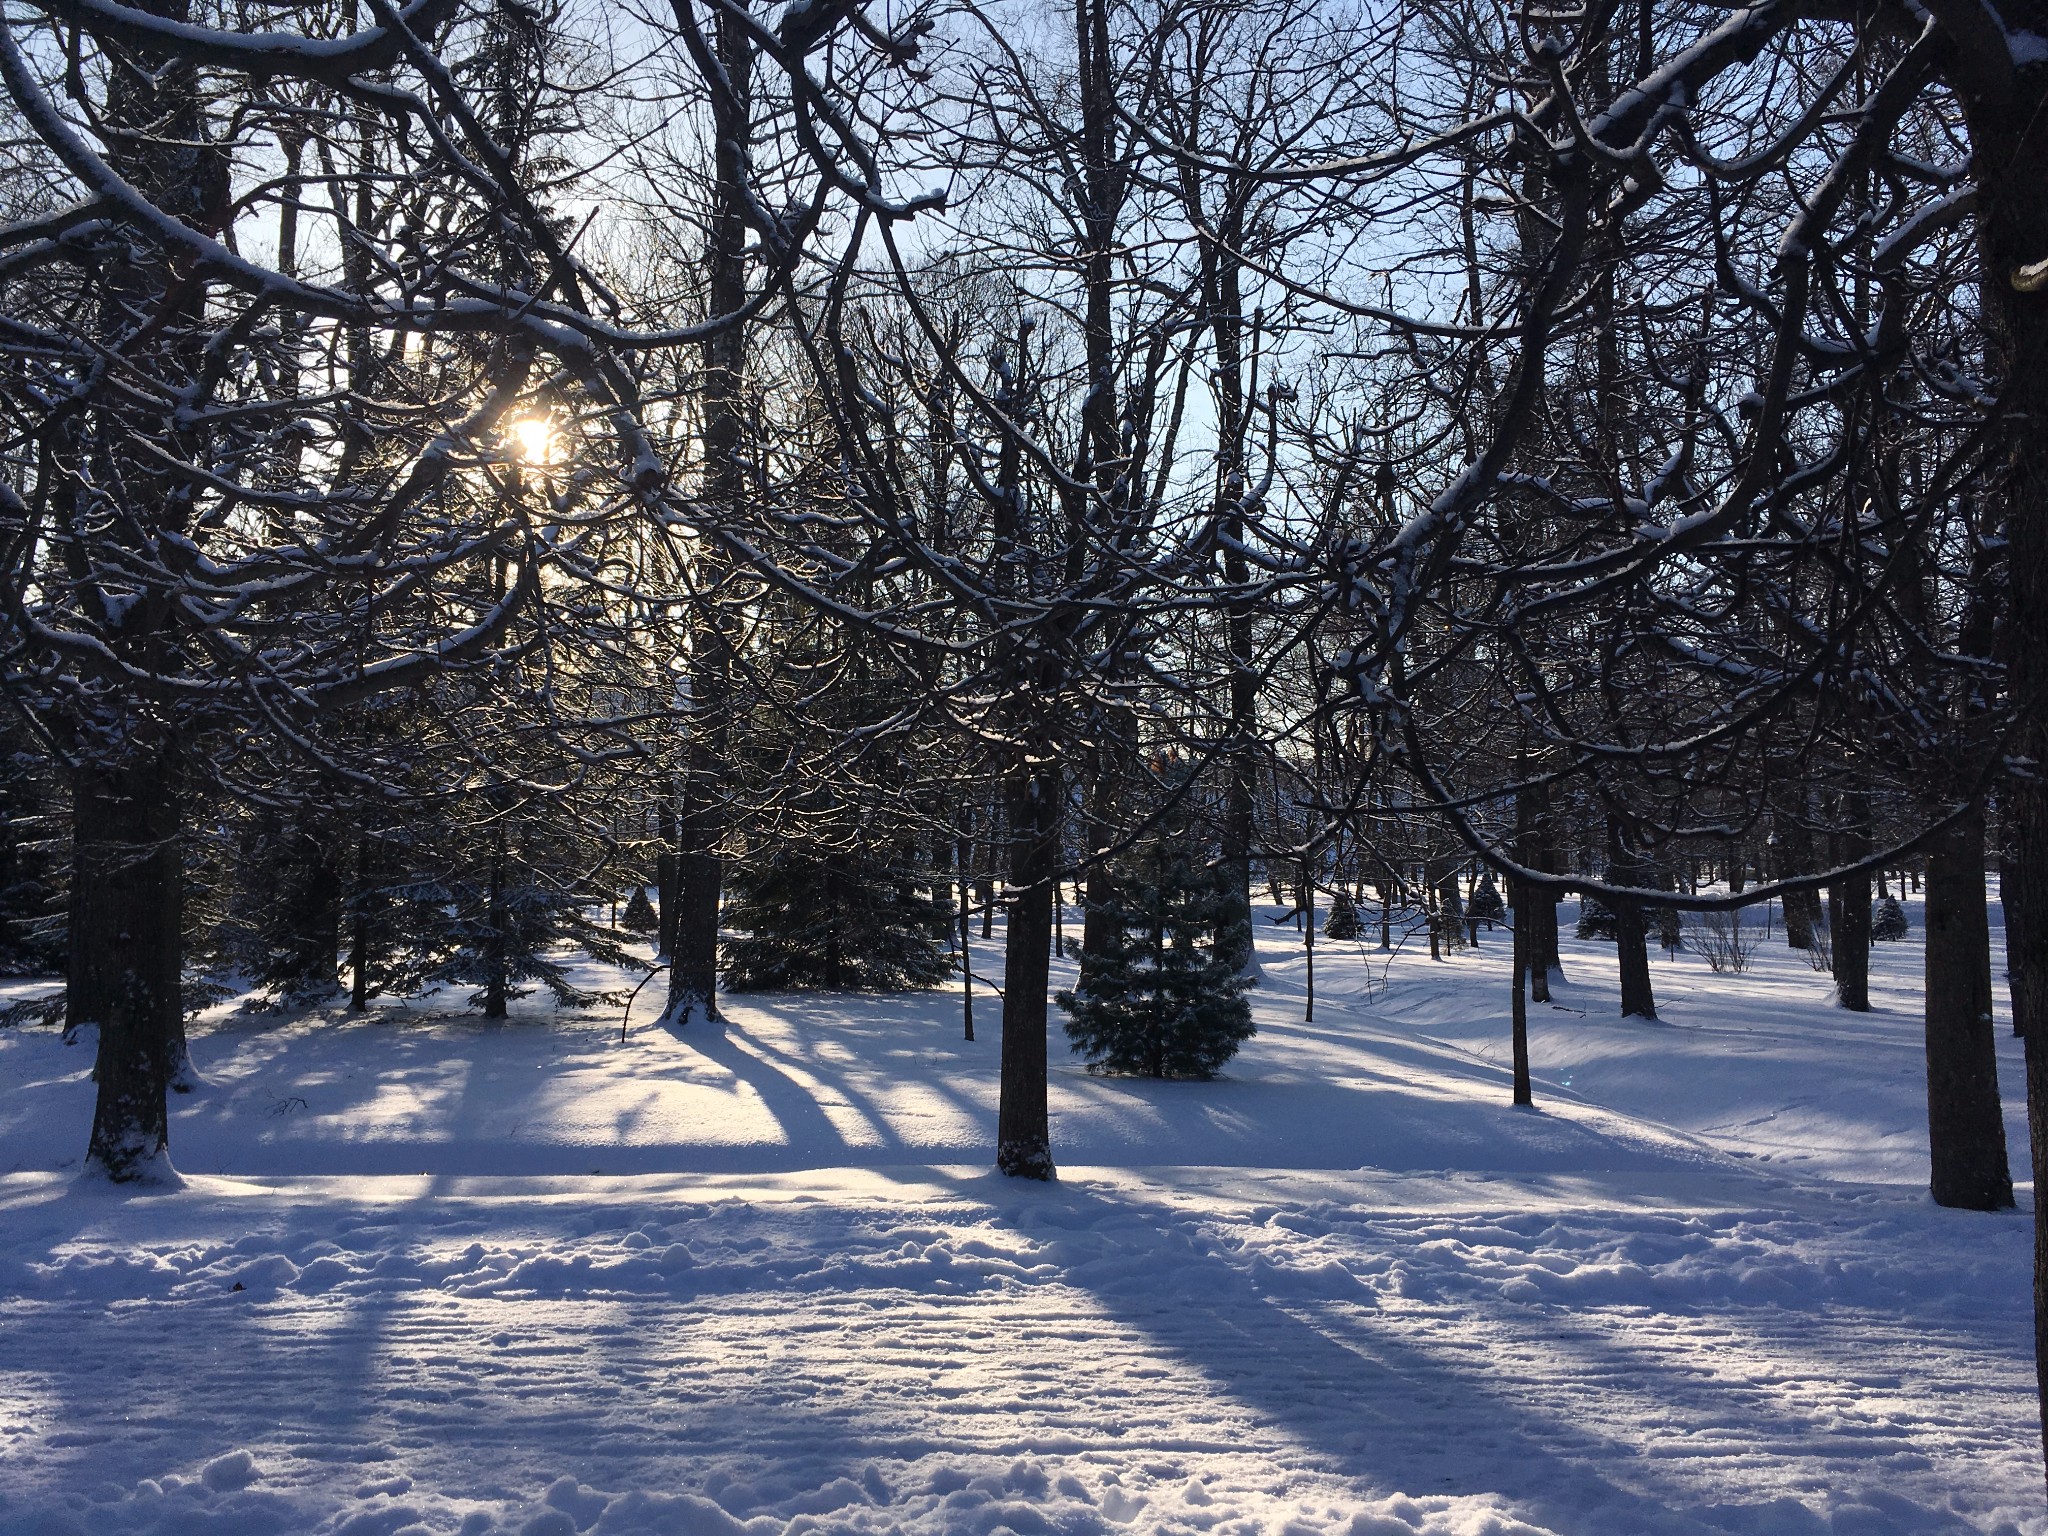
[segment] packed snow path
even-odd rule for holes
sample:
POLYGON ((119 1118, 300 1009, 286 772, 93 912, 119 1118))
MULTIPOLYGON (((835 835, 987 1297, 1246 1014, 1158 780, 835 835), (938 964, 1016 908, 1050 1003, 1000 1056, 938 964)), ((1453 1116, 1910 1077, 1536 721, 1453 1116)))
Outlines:
POLYGON ((1880 949, 1878 1013, 1858 1018, 1827 1006, 1825 981, 1783 953, 1726 986, 1690 959, 1656 967, 1664 1025, 1613 1019, 1611 953, 1574 945, 1565 1008, 1536 1012, 1537 1115, 1505 1106, 1504 945, 1435 965, 1320 948, 1317 1024, 1300 1024, 1300 957, 1291 930, 1268 930, 1258 1036, 1219 1084, 1105 1083, 1063 1063, 1053 1097, 1062 1182, 1026 1187, 984 1173, 994 1105, 995 1007, 982 999, 982 1043, 959 1043, 954 998, 735 1000, 728 1031, 690 1039, 543 1014, 497 1029, 416 1010, 354 1023, 221 1017, 194 1039, 210 1083, 178 1108, 173 1137, 185 1191, 127 1198, 72 1182, 90 1104, 85 1045, 18 1030, 0 1044, 0 1530, 51 1532, 982 1532, 1736 1533, 2043 1532, 2022 1217, 1940 1212, 1925 1199, 1913 944, 1880 949))

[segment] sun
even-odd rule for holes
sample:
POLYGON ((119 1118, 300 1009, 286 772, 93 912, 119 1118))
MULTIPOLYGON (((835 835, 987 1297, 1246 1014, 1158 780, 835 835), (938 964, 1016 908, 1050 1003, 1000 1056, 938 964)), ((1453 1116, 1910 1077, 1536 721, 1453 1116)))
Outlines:
POLYGON ((527 415, 514 418, 505 426, 505 436, 517 459, 525 464, 538 466, 552 463, 557 453, 557 438, 552 424, 545 416, 527 415))

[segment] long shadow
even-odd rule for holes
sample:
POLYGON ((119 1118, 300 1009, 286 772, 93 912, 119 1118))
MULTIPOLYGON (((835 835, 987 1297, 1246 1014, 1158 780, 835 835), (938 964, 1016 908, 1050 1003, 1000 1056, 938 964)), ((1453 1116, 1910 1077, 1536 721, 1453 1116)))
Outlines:
MULTIPOLYGON (((1636 1462, 1637 1451, 1572 1424, 1567 1401, 1542 1426, 1524 1422, 1528 1407, 1489 1389, 1487 1360, 1477 1351, 1463 1364, 1417 1347, 1357 1304, 1346 1309, 1348 1341, 1305 1322, 1253 1283, 1247 1272, 1192 1241, 1180 1223, 1074 1184, 1001 1202, 997 1208, 1023 1236, 1038 1237, 1077 1226, 1105 1228, 1119 1250, 1115 1261, 1078 1266, 1066 1274, 1102 1307, 1206 1375, 1259 1420, 1306 1448, 1331 1472, 1390 1494, 1503 1497, 1519 1515, 1575 1536, 1703 1536, 1726 1531, 1791 1536, 1832 1527, 1796 1501, 1705 1503, 1683 1487, 1660 1488, 1655 1468, 1638 1463, 1641 1492, 1599 1472, 1599 1461, 1636 1462)), ((1902 1510, 1873 1469, 1871 1492, 1914 1520, 1888 1529, 1963 1532, 1971 1529, 1943 1510, 1902 1510)), ((1757 1438, 1778 1443, 1815 1433, 1812 1424, 1795 1420, 1757 1438)), ((1748 1408, 1761 1419, 1772 1411, 1760 1394, 1748 1408)), ((1618 1371, 1640 1373, 1640 1360, 1623 1360, 1618 1371)))
MULTIPOLYGON (((755 1041, 742 1047, 729 1025, 674 1036, 686 1047, 719 1066, 753 1091, 783 1134, 782 1148, 745 1148, 752 1158, 745 1171, 775 1171, 816 1166, 844 1166, 854 1160, 854 1150, 811 1090, 772 1062, 755 1041)), ((692 1148, 693 1153, 717 1153, 717 1148, 692 1148)), ((872 1161, 865 1155, 857 1161, 872 1161)))
MULTIPOLYGON (((222 1297, 103 1313, 88 1325, 117 1335, 95 1354, 100 1374, 62 1378, 56 1421, 110 1437, 40 1478, 47 1488, 192 1469, 236 1441, 192 1413, 246 1383, 233 1428, 291 1456, 331 1460, 394 1454, 397 1471, 474 1456, 487 1465, 631 1475, 644 1488, 700 1487, 708 1462, 800 1488, 860 1475, 864 1459, 929 1459, 947 1450, 944 1408, 896 1396, 869 1401, 842 1376, 822 1399, 809 1392, 797 1331, 784 1370, 709 1374, 685 1397, 642 1401, 647 1327, 670 1327, 704 1310, 689 1300, 638 1299, 607 1316, 604 1303, 508 1307, 512 1347, 589 1359, 570 1373, 593 1400, 497 1394, 474 1345, 492 1313, 453 1308, 433 1289, 393 1289, 340 1302, 325 1333, 286 1306, 271 1312, 222 1297), (392 1351, 458 1355, 444 1375, 409 1379, 443 1392, 431 1405, 387 1393, 382 1369, 392 1351), (120 1438, 128 1414, 175 1427, 146 1445, 120 1438), (182 1334, 189 1377, 158 1363, 182 1334), (139 1361, 144 1374, 126 1390, 113 1376, 139 1361), (635 1445, 623 1458, 616 1444, 622 1418, 635 1445)), ((1282 1458, 1353 1482, 1362 1495, 1498 1495, 1515 1514, 1571 1536, 1804 1535, 1834 1528, 1795 1502, 1707 1503, 1619 1442, 1572 1426, 1568 1398, 1540 1418, 1488 1380, 1487 1360, 1419 1346, 1363 1309, 1276 1298, 1245 1268, 1206 1246, 1193 1217, 1071 1183, 1039 1191, 988 1178, 961 1186, 973 1205, 1043 1247, 1065 1245, 1051 1265, 1026 1257, 1027 1286, 1074 1287, 1116 1324, 1201 1376, 1252 1419, 1249 1452, 1277 1439, 1282 1458), (1618 1477, 1601 1467, 1634 1463, 1618 1477)), ((860 1262, 889 1256, 894 1236, 860 1233, 870 1248, 841 1242, 868 1218, 816 1211, 802 1220, 805 1250, 850 1265, 821 1278, 835 1293, 931 1303, 939 1299, 860 1262)), ((404 1245, 452 1238, 470 1216, 508 1223, 470 1206, 434 1220, 440 1180, 409 1202, 359 1211, 347 1197, 275 1214, 300 1237, 366 1216, 399 1224, 404 1245)), ((1753 1393, 1742 1401, 1758 1447, 1813 1437, 1814 1426, 1753 1393)), ((1920 1532, 1967 1530, 1956 1518, 1896 1500, 1883 1521, 1857 1529, 1920 1532)), ((57 1202, 33 1239, 52 1246, 105 1209, 57 1202)), ((1104 1416, 1053 1457, 1124 1445, 1123 1427, 1104 1416)), ((628 1198, 589 1213, 600 1229, 669 1210, 628 1198)), ((754 1252, 751 1216, 716 1226, 738 1254, 754 1252)), ((0 1314, 0 1348, 31 1319, 0 1314)), ((787 1295, 777 1277, 762 1273, 751 1289, 787 1295)), ((1554 1352, 1597 1349, 1573 1333, 1554 1352)), ((692 1358, 716 1365, 715 1339, 692 1358)), ((981 1460, 1010 1452, 962 1444, 981 1460)), ((1639 1359, 1605 1373, 1643 1375, 1639 1359)), ((764 1492, 742 1515, 775 1502, 764 1492)), ((1049 1345, 1033 1342, 1042 1371, 1049 1345)))

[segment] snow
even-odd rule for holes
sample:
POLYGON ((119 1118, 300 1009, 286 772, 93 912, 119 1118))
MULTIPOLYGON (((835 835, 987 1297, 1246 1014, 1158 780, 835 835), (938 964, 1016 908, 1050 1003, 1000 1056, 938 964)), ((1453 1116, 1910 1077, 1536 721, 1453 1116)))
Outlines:
MULTIPOLYGON (((1940 1211, 1927 1198, 1917 991, 1920 913, 1907 943, 1877 947, 1870 1015, 1833 1008, 1826 981, 1774 940, 1748 976, 1713 977, 1691 956, 1654 964, 1662 1023, 1618 1019, 1611 947, 1568 942, 1558 1008, 1531 1010, 1538 1112, 1507 1106, 1504 933, 1449 961, 1319 942, 1315 1024, 1301 1023, 1303 956, 1292 928, 1263 926, 1257 1036, 1215 1084, 1092 1080, 1055 1045, 1056 1186, 1023 1185, 991 1174, 999 1005, 978 998, 979 1044, 959 1041, 956 994, 728 998, 729 1027, 679 1038, 654 1026, 651 998, 621 1045, 617 1017, 531 1014, 494 1027, 420 1006, 277 1021, 218 1009, 193 1032, 205 1084, 173 1105, 180 1192, 125 1195, 75 1178, 90 1113, 89 1046, 38 1028, 0 1032, 0 1532, 457 1533, 1187 1532, 1462 1536, 2045 1532, 2030 1345, 2028 1216, 1940 1211)), ((2025 1171, 2016 1043, 2000 1038, 2015 1171, 2025 1171)))

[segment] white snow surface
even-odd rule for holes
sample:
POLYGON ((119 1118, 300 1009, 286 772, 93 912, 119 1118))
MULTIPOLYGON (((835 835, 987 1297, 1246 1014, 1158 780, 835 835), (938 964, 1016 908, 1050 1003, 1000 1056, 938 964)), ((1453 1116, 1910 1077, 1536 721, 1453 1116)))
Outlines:
MULTIPOLYGON (((1774 940, 1749 976, 1716 978, 1691 956, 1654 964, 1662 1022, 1618 1019, 1612 946, 1568 942, 1558 1006, 1531 1010, 1538 1110, 1508 1106, 1505 933, 1447 961, 1319 941, 1315 1023, 1303 1023, 1304 956, 1293 928, 1263 928, 1256 1038, 1213 1084, 1091 1079, 1054 1038, 1056 1185, 1023 1185, 991 1174, 1000 1005, 981 994, 978 1044, 961 1042, 957 994, 731 997, 725 1031, 665 1033, 649 993, 624 1044, 617 1018, 529 1011, 488 1026, 444 1002, 277 1020, 223 1007, 192 1032, 204 1084, 175 1103, 172 1150, 185 1186, 132 1196, 80 1181, 91 1045, 40 1029, 0 1030, 0 1532, 778 1536, 842 1531, 1567 1536, 2046 1533, 2028 1310, 2029 1216, 1941 1211, 1927 1199, 1917 905, 1908 942, 1877 946, 1872 1014, 1835 1009, 1828 982, 1774 940)), ((2026 1171, 2017 1043, 2000 1037, 2014 1170, 2026 1171)))

